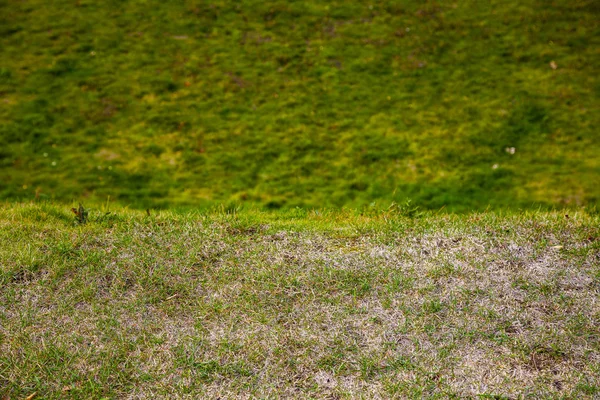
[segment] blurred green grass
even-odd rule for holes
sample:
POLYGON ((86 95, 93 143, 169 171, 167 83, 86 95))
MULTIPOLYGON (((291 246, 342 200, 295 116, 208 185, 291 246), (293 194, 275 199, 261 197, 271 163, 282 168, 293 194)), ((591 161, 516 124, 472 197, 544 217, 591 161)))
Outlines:
POLYGON ((216 204, 246 204, 265 208, 362 207, 374 202, 382 206, 406 201, 423 208, 463 211, 491 208, 543 208, 595 206, 600 198, 599 106, 600 6, 595 1, 466 1, 462 2, 250 1, 22 1, 0 1, 0 198, 14 200, 40 199, 102 201, 108 198, 130 207, 207 207, 216 204))

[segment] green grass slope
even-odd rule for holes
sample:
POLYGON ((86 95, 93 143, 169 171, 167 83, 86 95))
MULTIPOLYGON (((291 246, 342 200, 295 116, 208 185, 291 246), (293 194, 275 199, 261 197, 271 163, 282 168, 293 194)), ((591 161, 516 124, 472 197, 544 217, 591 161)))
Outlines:
POLYGON ((420 207, 458 211, 499 207, 558 207, 597 204, 600 197, 600 120, 598 79, 600 39, 598 1, 546 0, 437 2, 433 1, 211 1, 0 1, 0 197, 6 199, 112 199, 135 207, 208 206, 215 203, 246 203, 263 207, 359 207, 377 200, 381 205, 410 199, 420 207))
POLYGON ((69 210, 46 204, 11 204, 0 208, 0 398, 22 399, 34 393, 45 399, 134 398, 139 399, 214 398, 387 398, 542 398, 595 399, 600 395, 600 302, 600 221, 598 215, 549 213, 426 215, 411 219, 397 211, 366 216, 343 212, 327 214, 297 210, 276 213, 246 212, 235 215, 199 212, 184 214, 91 211, 87 225, 76 224, 69 210))

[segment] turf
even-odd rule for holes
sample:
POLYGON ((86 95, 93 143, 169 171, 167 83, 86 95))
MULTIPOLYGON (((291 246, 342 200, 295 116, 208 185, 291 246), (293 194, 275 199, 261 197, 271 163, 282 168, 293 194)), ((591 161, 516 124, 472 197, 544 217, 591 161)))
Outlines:
POLYGON ((413 212, 404 208, 366 214, 346 211, 326 212, 292 211, 272 213, 258 211, 177 213, 166 211, 150 214, 118 208, 91 210, 82 225, 66 207, 48 204, 12 204, 0 209, 0 398, 21 399, 36 393, 39 398, 339 398, 597 398, 600 393, 600 302, 600 220, 596 213, 491 212, 461 216, 413 212))
POLYGON ((422 208, 461 211, 492 209, 545 209, 597 205, 600 198, 600 178, 598 77, 600 40, 598 1, 546 0, 434 2, 410 1, 235 1, 18 1, 1 0, 0 9, 0 198, 15 200, 47 199, 98 202, 108 199, 136 208, 197 207, 246 204, 262 208, 362 207, 375 202, 383 207, 408 200, 422 208))

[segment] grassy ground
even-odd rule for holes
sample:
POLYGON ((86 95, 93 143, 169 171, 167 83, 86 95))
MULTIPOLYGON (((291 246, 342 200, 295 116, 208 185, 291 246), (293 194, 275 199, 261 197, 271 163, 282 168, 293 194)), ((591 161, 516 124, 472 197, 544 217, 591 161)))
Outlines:
POLYGON ((35 392, 42 398, 377 398, 597 398, 600 394, 600 218, 586 213, 492 213, 464 215, 416 215, 406 207, 370 214, 292 211, 275 215, 248 211, 238 214, 160 212, 152 215, 120 209, 108 214, 103 210, 91 211, 87 225, 77 224, 68 208, 45 204, 4 204, 0 211, 0 398, 21 399, 35 392))
POLYGON ((136 207, 209 206, 215 203, 245 203, 271 208, 361 206, 377 201, 384 205, 409 198, 421 207, 456 211, 512 208, 563 207, 597 204, 600 199, 600 156, 599 57, 600 37, 598 0, 389 1, 190 1, 0 0, 0 199, 44 199, 103 201, 107 198, 136 207))

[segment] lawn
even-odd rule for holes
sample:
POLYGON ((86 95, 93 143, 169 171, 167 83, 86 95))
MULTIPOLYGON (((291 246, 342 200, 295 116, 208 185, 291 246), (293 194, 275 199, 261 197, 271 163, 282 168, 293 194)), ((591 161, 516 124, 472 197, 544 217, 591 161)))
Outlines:
POLYGON ((596 399, 600 396, 600 100, 600 2, 592 0, 338 1, 71 0, 0 0, 0 399, 309 398, 535 398, 596 399))
POLYGON ((0 2, 0 199, 104 202, 108 199, 134 208, 202 207, 247 204, 265 209, 343 207, 359 208, 375 202, 383 207, 409 199, 422 208, 463 212, 489 209, 555 209, 598 205, 600 198, 600 112, 598 71, 600 67, 599 6, 595 0, 511 0, 443 2, 391 1, 167 1, 4 0, 0 2))
POLYGON ((600 219, 596 213, 490 212, 459 216, 416 212, 405 207, 370 213, 292 211, 273 213, 257 211, 176 213, 168 211, 145 213, 120 208, 91 210, 86 224, 78 224, 68 207, 46 204, 3 204, 0 214, 0 399, 22 399, 36 392, 39 398, 348 398, 561 398, 592 399, 600 395, 600 302, 600 219))

